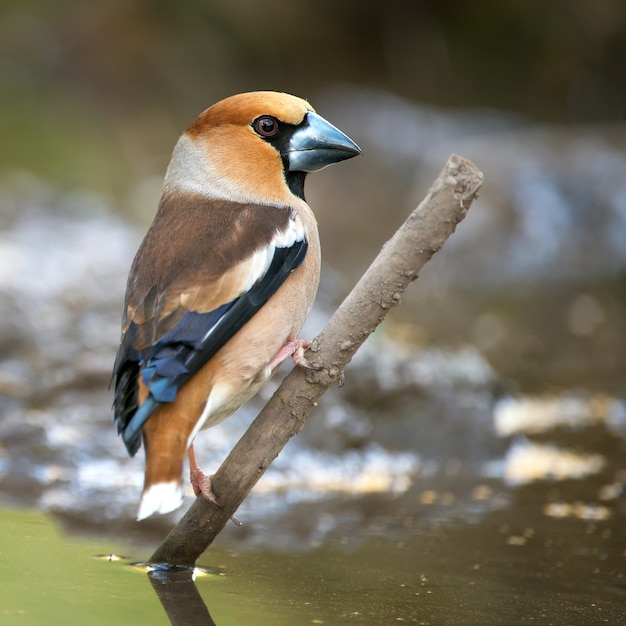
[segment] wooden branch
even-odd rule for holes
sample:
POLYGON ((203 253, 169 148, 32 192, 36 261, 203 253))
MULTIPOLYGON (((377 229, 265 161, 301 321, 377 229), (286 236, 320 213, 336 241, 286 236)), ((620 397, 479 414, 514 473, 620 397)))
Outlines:
POLYGON ((321 396, 338 378, 357 350, 383 319, 391 308, 399 303, 403 292, 425 264, 441 247, 467 213, 483 182, 483 174, 472 162, 452 154, 422 203, 410 215, 404 224, 386 244, 365 274, 332 317, 325 328, 312 343, 306 359, 324 369, 317 372, 294 368, 234 448, 213 478, 213 488, 222 509, 200 496, 151 557, 148 562, 191 567, 212 542, 290 438, 299 432, 321 396))

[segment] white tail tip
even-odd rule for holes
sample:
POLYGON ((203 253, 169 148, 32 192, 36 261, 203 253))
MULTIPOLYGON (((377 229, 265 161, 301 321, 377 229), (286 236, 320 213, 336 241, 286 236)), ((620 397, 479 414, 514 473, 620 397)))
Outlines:
POLYGON ((183 501, 183 490, 180 481, 169 481, 171 482, 157 483, 149 487, 142 495, 141 501, 137 517, 137 522, 144 519, 155 513, 164 514, 168 513, 180 507, 183 501))

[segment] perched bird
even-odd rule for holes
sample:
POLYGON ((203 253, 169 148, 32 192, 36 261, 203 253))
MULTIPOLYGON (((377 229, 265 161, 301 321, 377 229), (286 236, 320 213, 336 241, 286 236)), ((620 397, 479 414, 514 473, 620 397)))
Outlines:
POLYGON ((210 480, 197 466, 192 442, 200 430, 218 424, 259 391, 284 359, 291 355, 297 365, 307 366, 303 350, 309 345, 297 337, 315 297, 319 281, 320 249, 316 218, 304 198, 305 174, 360 154, 360 149, 352 140, 317 114, 305 100, 280 92, 254 92, 232 96, 208 108, 189 125, 175 146, 166 174, 158 211, 132 263, 127 284, 120 345, 113 370, 115 422, 130 455, 137 453, 143 439, 146 459, 145 478, 138 519, 172 511, 182 504, 182 466, 187 453, 194 493, 214 500, 210 480))

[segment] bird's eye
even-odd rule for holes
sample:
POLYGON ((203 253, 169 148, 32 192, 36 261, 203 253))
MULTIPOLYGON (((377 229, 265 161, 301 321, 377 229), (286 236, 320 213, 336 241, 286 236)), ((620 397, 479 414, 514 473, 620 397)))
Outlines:
POLYGON ((254 121, 254 128, 261 136, 266 137, 270 137, 276 134, 278 130, 278 122, 275 118, 268 116, 263 116, 254 121))

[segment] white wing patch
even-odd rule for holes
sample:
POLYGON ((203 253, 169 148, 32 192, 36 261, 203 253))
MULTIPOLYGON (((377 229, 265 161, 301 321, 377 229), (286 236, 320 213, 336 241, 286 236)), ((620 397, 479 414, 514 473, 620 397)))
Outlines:
POLYGON ((305 238, 305 231, 302 222, 296 213, 292 212, 287 228, 283 231, 277 233, 272 244, 276 247, 290 247, 298 241, 303 241, 305 238))
MULTIPOLYGON (((255 284, 265 276, 273 260, 276 249, 281 248, 288 248, 305 239, 305 231, 301 220, 297 214, 292 211, 286 229, 278 231, 271 242, 266 246, 255 251, 252 256, 242 262, 242 265, 248 266, 248 272, 247 279, 243 286, 240 295, 242 295, 249 291, 255 284)), ((204 336, 202 342, 206 341, 211 334, 215 331, 222 321, 222 316, 204 336)))
POLYGON ((300 219, 295 213, 292 213, 286 229, 282 231, 277 232, 273 240, 265 247, 256 251, 252 256, 250 260, 244 263, 250 263, 250 271, 243 292, 249 291, 257 281, 264 277, 268 270, 272 261, 277 248, 289 248, 299 241, 303 241, 305 238, 304 228, 300 219))

